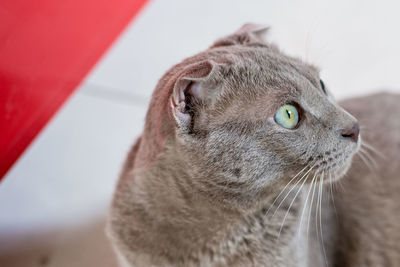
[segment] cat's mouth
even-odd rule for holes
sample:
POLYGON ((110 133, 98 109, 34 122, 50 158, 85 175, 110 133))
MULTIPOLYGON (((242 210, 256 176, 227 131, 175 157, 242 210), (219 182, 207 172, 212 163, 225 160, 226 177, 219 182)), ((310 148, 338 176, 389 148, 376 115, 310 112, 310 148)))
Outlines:
POLYGON ((319 155, 315 158, 314 169, 313 173, 320 177, 320 179, 324 179, 324 182, 334 182, 342 178, 347 172, 351 165, 352 159, 354 155, 358 152, 361 142, 358 142, 356 146, 350 149, 345 149, 341 150, 334 148, 319 155))

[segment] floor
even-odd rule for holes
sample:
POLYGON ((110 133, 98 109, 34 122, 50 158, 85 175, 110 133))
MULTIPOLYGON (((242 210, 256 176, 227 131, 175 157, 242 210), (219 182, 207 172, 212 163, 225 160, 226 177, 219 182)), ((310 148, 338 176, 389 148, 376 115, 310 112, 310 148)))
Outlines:
POLYGON ((5 267, 34 266, 116 266, 108 243, 104 235, 104 220, 112 193, 125 155, 141 131, 148 102, 156 82, 171 65, 207 47, 217 38, 238 29, 244 22, 255 22, 271 26, 269 40, 278 44, 284 51, 321 67, 323 80, 338 99, 385 89, 400 93, 400 77, 398 70, 400 39, 398 32, 400 18, 397 14, 400 6, 398 1, 294 0, 266 1, 257 0, 241 1, 224 0, 216 1, 152 0, 128 27, 87 77, 80 87, 36 139, 11 170, 0 185, 0 265, 5 267))

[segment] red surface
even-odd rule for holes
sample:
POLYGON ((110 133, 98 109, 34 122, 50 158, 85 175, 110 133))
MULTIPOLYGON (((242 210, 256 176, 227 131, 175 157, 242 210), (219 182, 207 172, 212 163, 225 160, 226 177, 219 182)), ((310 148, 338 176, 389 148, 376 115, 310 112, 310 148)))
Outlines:
POLYGON ((147 0, 65 0, 61 1, 49 0, 1 0, 0 5, 0 180, 33 139, 77 87, 84 77, 113 41, 144 4, 147 0))

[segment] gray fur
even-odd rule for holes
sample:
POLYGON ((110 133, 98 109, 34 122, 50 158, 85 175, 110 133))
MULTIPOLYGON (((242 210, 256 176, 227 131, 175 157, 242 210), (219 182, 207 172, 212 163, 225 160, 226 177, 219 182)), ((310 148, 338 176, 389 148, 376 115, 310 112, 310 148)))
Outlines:
POLYGON ((400 265, 400 151, 400 95, 384 93, 342 101, 341 104, 359 119, 363 131, 362 136, 364 145, 360 146, 363 151, 355 157, 351 168, 345 178, 340 181, 341 185, 334 191, 335 201, 338 217, 336 221, 335 234, 338 238, 335 244, 334 266, 341 267, 357 266, 362 267, 373 267, 377 266, 394 267, 400 265))
MULTIPOLYGON (((348 169, 362 141, 354 142, 341 136, 343 130, 351 128, 357 120, 339 106, 330 95, 325 95, 320 86, 318 68, 286 55, 273 45, 265 42, 260 37, 266 30, 256 25, 246 25, 237 32, 216 42, 211 48, 171 68, 160 80, 153 94, 147 115, 144 132, 129 154, 114 196, 110 217, 108 231, 117 251, 127 266, 324 266, 325 257, 315 225, 316 213, 311 214, 311 229, 307 236, 309 203, 303 206, 313 177, 318 191, 320 179, 330 176, 332 180, 340 179, 348 169), (301 109, 301 120, 297 128, 290 130, 276 124, 273 117, 279 106, 295 102, 301 109), (284 196, 300 177, 304 177, 282 203, 282 197, 275 200, 293 177, 303 169, 303 173, 287 187, 284 196), (299 227, 302 213, 303 218, 301 230, 299 227), (315 166, 309 172, 307 166, 315 166)), ((336 251, 333 242, 327 241, 326 250, 328 265, 336 251)), ((329 225, 331 210, 323 200, 324 224, 329 225)), ((338 230, 332 225, 332 231, 324 229, 327 239, 338 230)), ((316 192, 314 203, 315 210, 317 198, 316 192)))

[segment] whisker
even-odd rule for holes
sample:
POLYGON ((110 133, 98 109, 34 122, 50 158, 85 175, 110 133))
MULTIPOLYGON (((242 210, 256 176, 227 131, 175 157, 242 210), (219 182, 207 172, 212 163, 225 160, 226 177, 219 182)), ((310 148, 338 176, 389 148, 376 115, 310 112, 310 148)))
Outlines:
POLYGON ((378 165, 374 158, 368 153, 369 152, 365 150, 361 148, 360 148, 360 152, 364 154, 374 166, 376 168, 378 168, 378 165))
POLYGON ((297 184, 301 182, 301 181, 314 167, 316 163, 299 179, 298 180, 293 186, 290 190, 285 196, 275 210, 272 216, 274 216, 279 209, 280 207, 289 195, 293 190, 297 184))
POLYGON ((372 169, 370 168, 373 168, 369 165, 372 163, 369 162, 361 151, 360 149, 359 153, 356 154, 361 158, 361 159, 364 164, 372 171, 372 169))
POLYGON ((307 205, 308 200, 313 187, 314 182, 317 175, 317 173, 315 173, 311 181, 309 190, 308 191, 305 202, 303 208, 300 221, 299 226, 298 232, 298 236, 300 235, 303 219, 307 205))
MULTIPOLYGON (((307 167, 310 167, 310 164, 307 165, 296 174, 285 186, 281 191, 278 196, 274 199, 273 203, 269 206, 268 210, 265 212, 264 216, 267 216, 270 210, 274 205, 282 194, 283 194, 286 189, 296 177, 302 173, 307 167)), ((312 165, 311 169, 313 167, 312 165)))
POLYGON ((304 179, 304 180, 298 190, 291 202, 288 209, 287 210, 283 219, 278 235, 278 240, 280 236, 280 235, 286 219, 288 214, 290 211, 290 210, 298 195, 302 189, 305 183, 306 182, 309 175, 309 173, 304 179))
POLYGON ((336 218, 337 222, 338 220, 338 215, 335 203, 333 192, 333 187, 332 176, 331 172, 327 173, 329 174, 330 186, 330 191, 332 203, 333 205, 336 218))
POLYGON ((384 159, 386 158, 384 154, 379 151, 371 145, 365 141, 362 141, 361 146, 366 147, 364 148, 368 149, 373 152, 379 156, 384 159))
MULTIPOLYGON (((340 191, 345 192, 346 189, 345 188, 343 185, 343 183, 344 179, 338 179, 340 180, 336 181, 335 185, 337 190, 342 190, 340 191)), ((343 177, 343 178, 346 177, 347 174, 346 173, 343 177)))
POLYGON ((319 175, 319 182, 317 196, 316 204, 315 217, 315 227, 317 238, 318 239, 320 240, 318 228, 318 221, 319 207, 320 191, 320 185, 322 184, 321 179, 322 174, 320 177, 319 175))
POLYGON ((374 167, 373 167, 364 154, 364 152, 360 150, 360 153, 356 154, 359 155, 362 160, 364 163, 368 168, 371 172, 371 173, 376 174, 375 171, 374 167))
POLYGON ((312 198, 311 198, 309 211, 307 223, 307 246, 309 243, 309 232, 311 217, 313 203, 315 192, 316 187, 317 185, 317 181, 315 181, 313 189, 312 198))
POLYGON ((324 243, 322 227, 322 202, 323 190, 324 172, 322 175, 322 180, 320 183, 320 188, 319 207, 319 221, 320 229, 321 243, 323 251, 325 263, 326 266, 328 266, 326 254, 324 243))

